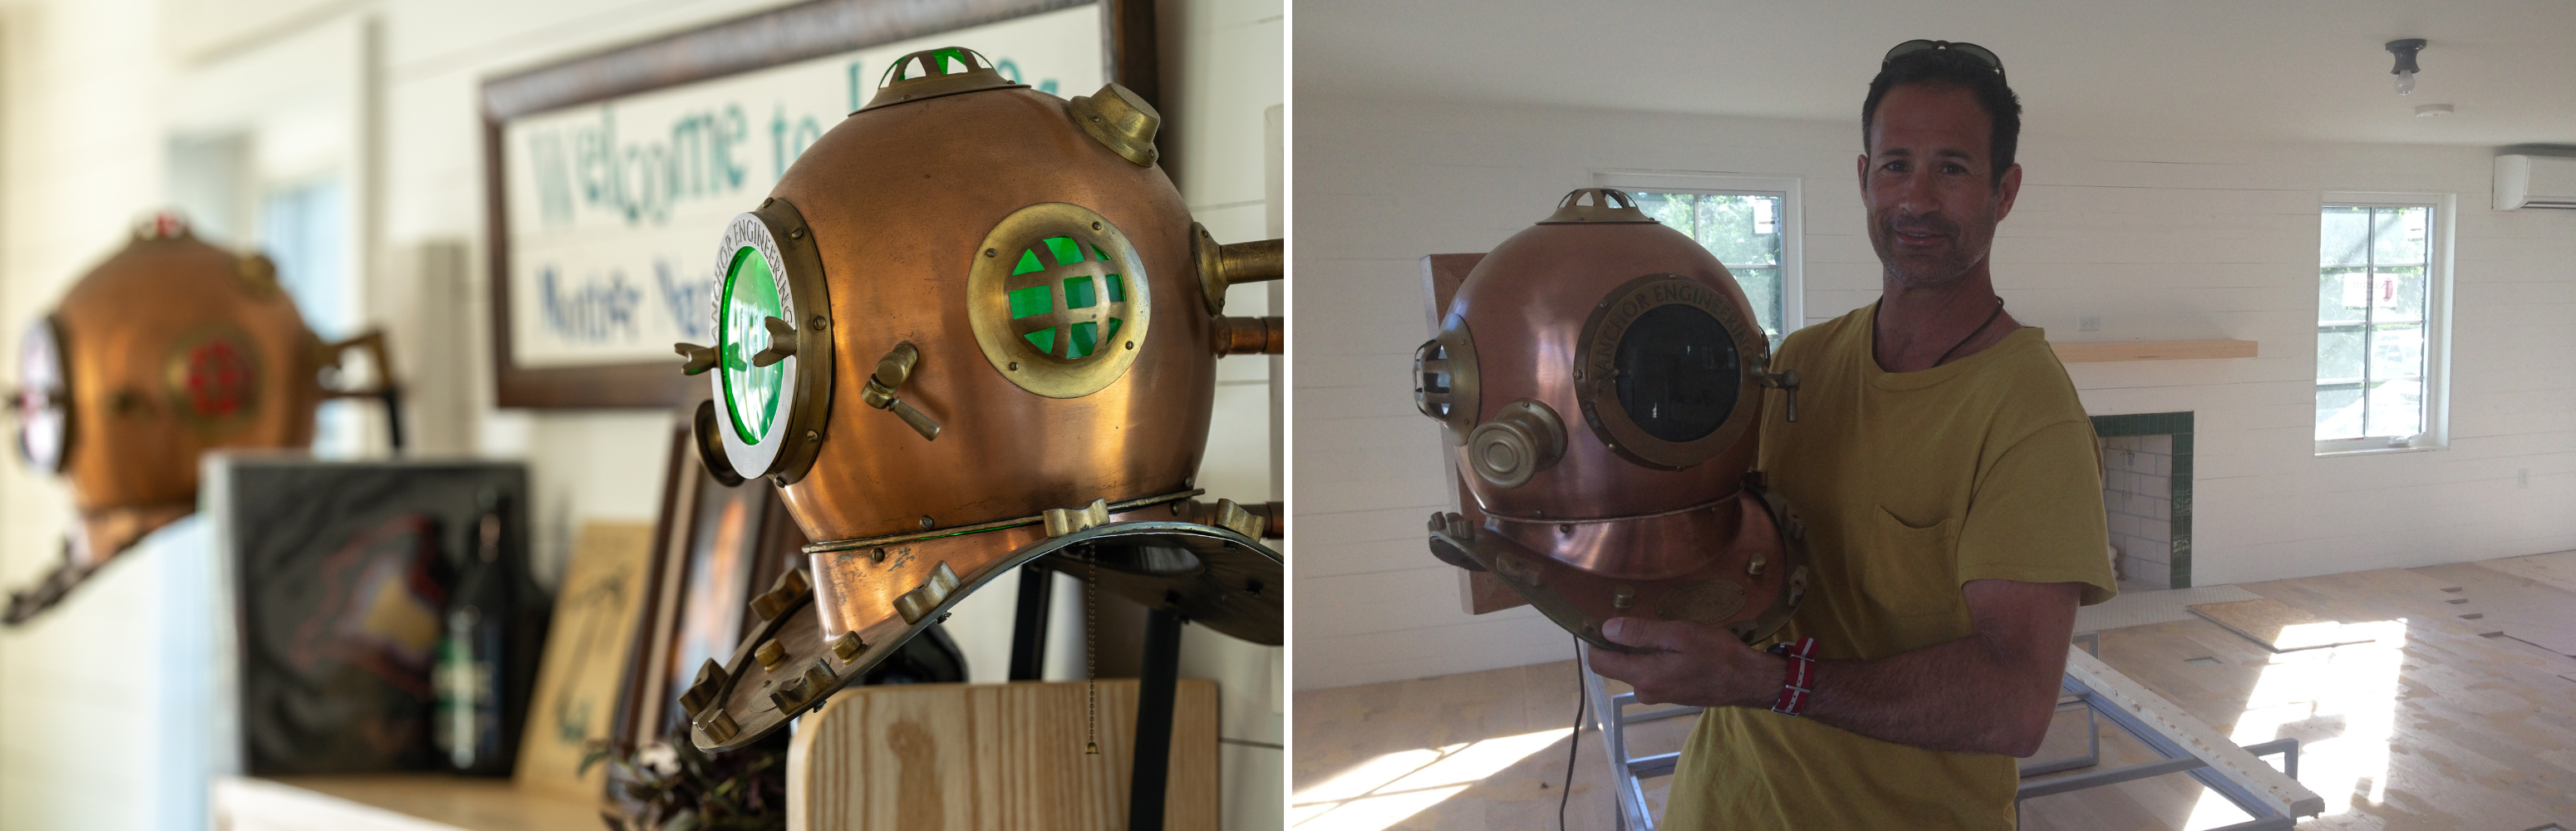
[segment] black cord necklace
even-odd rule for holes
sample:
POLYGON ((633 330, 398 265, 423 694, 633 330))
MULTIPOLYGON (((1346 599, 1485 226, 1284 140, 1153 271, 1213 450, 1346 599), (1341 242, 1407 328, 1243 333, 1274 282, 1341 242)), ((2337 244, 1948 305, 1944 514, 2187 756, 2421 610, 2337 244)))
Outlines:
MULTIPOLYGON (((1998 296, 1996 306, 1987 319, 1938 358, 1933 366, 1937 367, 1948 362, 1957 351, 1992 325, 1995 320, 1999 318, 2004 309, 2004 300, 1998 296)), ((1875 310, 1872 319, 1872 345, 1874 353, 1878 351, 1878 341, 1875 310)), ((1878 304, 1883 308, 1883 300, 1878 304)))

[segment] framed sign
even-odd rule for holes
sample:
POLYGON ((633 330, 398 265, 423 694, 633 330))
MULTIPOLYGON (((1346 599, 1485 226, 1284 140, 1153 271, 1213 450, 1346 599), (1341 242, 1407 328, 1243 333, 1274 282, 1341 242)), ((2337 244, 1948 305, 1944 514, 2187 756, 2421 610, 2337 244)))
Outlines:
POLYGON ((1113 79, 1160 106, 1152 0, 965 0, 934 4, 895 0, 814 0, 489 81, 482 87, 493 348, 498 406, 554 408, 669 407, 703 393, 704 380, 683 375, 672 343, 707 343, 717 241, 728 218, 757 206, 802 150, 873 94, 880 75, 905 53, 954 44, 977 49, 1006 76, 1057 96, 1086 95, 1113 79))

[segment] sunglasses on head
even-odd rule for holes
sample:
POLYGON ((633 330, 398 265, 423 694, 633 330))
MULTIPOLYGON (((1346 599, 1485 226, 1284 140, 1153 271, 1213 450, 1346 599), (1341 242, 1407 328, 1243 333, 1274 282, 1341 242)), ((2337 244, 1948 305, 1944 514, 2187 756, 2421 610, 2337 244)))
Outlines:
POLYGON ((1990 50, 1972 43, 1943 41, 1924 39, 1916 39, 1901 43, 1889 50, 1882 60, 1882 68, 1902 57, 1933 51, 1950 51, 1963 55, 1995 72, 1999 78, 2003 77, 2004 71, 1999 57, 1990 50))

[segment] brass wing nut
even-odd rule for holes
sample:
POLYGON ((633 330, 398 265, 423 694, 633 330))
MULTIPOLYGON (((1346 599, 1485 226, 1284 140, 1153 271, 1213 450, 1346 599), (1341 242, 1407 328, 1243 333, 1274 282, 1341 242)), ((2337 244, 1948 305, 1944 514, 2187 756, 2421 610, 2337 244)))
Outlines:
POLYGON ((904 341, 888 352, 879 362, 876 370, 867 380, 861 392, 861 400, 869 406, 894 413, 927 440, 935 440, 943 428, 940 424, 901 399, 895 393, 910 376, 920 359, 919 349, 909 341, 904 341))
POLYGON ((1109 520, 1109 513, 1105 499, 1096 499, 1087 507, 1075 509, 1047 509, 1043 515, 1045 532, 1049 538, 1062 536, 1106 524, 1109 520))
POLYGON ((1127 88, 1114 82, 1105 85, 1092 96, 1075 96, 1068 104, 1069 112, 1076 124, 1086 133, 1122 158, 1140 167, 1152 167, 1159 158, 1154 142, 1161 120, 1158 110, 1127 88))
POLYGON ((1266 518, 1249 512, 1238 504, 1228 499, 1220 499, 1215 514, 1215 524, 1253 539, 1259 539, 1266 524, 1266 518))

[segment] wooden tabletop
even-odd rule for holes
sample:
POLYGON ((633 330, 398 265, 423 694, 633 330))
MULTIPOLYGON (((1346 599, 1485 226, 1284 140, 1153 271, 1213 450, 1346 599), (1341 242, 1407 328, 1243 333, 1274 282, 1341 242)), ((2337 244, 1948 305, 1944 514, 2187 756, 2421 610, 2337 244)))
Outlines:
POLYGON ((276 777, 223 777, 215 783, 213 797, 217 828, 227 831, 588 831, 605 828, 597 803, 519 789, 510 780, 432 774, 374 774, 276 777))

